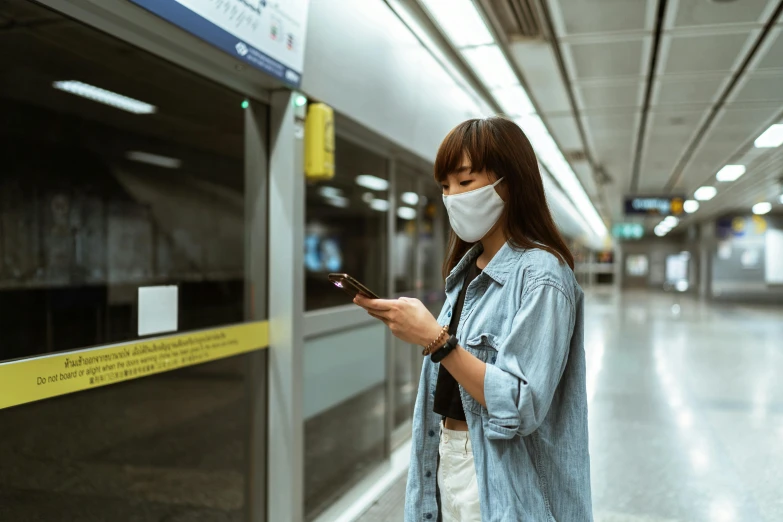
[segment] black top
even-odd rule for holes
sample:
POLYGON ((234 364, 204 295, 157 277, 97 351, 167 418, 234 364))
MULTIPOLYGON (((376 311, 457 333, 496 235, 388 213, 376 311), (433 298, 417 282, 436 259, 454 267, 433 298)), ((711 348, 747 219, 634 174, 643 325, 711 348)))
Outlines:
MULTIPOLYGON (((458 382, 441 363, 439 370, 435 392, 433 409, 434 413, 453 419, 465 421, 466 419, 460 395, 458 382)), ((449 327, 449 335, 456 335, 468 286, 481 272, 475 260, 468 270, 465 281, 452 311, 451 319, 449 327)))

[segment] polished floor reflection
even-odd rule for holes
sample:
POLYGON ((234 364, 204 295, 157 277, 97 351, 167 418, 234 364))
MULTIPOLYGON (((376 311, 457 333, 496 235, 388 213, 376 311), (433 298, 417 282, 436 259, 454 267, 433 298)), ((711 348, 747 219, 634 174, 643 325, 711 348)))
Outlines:
MULTIPOLYGON (((770 522, 783 520, 783 384, 778 375, 783 367, 783 308, 761 308, 706 304, 690 298, 668 294, 588 292, 586 327, 594 510, 596 522, 770 522)), ((380 520, 402 520, 401 506, 397 515, 386 512, 380 520)), ((367 515, 382 516, 376 510, 367 515)), ((398 495, 399 487, 388 494, 398 495)))

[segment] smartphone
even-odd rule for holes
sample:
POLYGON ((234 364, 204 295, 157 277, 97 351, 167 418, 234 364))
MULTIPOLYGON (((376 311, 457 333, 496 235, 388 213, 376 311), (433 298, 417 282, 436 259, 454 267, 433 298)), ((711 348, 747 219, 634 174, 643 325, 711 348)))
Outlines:
POLYGON ((381 298, 357 280, 347 274, 341 273, 333 273, 328 275, 329 280, 338 288, 340 288, 353 298, 358 294, 374 299, 378 299, 381 298))

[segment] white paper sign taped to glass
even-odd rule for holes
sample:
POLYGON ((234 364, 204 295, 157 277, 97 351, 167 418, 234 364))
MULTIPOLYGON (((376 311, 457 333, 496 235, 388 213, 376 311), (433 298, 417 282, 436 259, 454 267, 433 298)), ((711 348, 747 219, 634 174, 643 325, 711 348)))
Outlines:
POLYGON ((307 15, 310 0, 130 0, 137 4, 230 54, 259 69, 296 87, 300 85, 303 65, 307 15))

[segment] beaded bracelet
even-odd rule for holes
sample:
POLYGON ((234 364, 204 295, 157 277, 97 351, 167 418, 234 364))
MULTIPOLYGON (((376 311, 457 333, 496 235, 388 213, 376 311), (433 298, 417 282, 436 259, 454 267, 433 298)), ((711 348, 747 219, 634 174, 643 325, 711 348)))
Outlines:
POLYGON ((425 356, 429 355, 436 346, 440 346, 445 342, 443 338, 448 339, 448 326, 443 326, 440 333, 437 338, 424 348, 421 355, 425 356))

